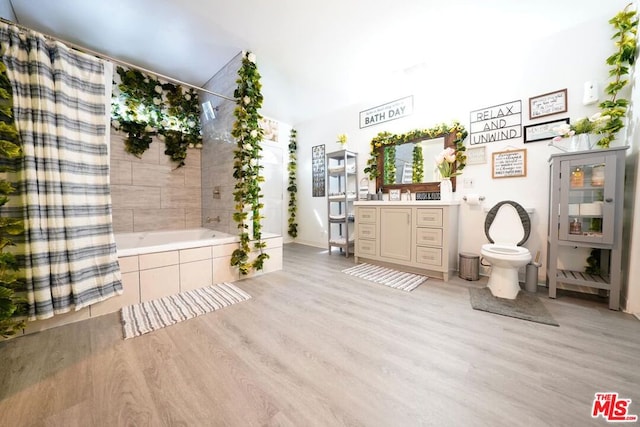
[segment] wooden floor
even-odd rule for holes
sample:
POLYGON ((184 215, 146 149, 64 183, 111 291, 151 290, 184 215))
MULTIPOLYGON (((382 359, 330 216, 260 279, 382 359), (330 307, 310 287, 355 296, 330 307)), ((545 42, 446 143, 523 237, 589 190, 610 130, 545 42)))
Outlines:
POLYGON ((622 398, 632 398, 631 413, 640 415, 640 322, 633 316, 608 310, 606 303, 563 297, 552 301, 542 294, 541 299, 561 327, 554 327, 471 310, 467 286, 481 286, 481 282, 467 282, 456 278, 448 283, 431 279, 412 292, 399 291, 340 273, 354 261, 316 248, 292 244, 285 247, 285 270, 237 282, 254 299, 124 342, 117 313, 0 343, 0 426, 360 426, 604 426, 606 421, 590 417, 595 392, 618 392, 622 398))

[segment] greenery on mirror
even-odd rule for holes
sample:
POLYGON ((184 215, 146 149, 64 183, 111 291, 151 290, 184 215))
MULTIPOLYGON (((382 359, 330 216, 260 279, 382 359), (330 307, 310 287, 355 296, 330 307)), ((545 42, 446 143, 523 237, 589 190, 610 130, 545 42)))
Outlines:
POLYGON ((395 183, 396 177, 396 145, 391 145, 384 148, 384 165, 388 166, 384 168, 384 172, 383 183, 386 185, 395 183))
POLYGON ((624 120, 629 104, 629 100, 618 97, 619 92, 625 88, 630 81, 626 78, 635 62, 637 53, 637 33, 638 21, 637 12, 630 9, 632 2, 609 21, 615 31, 612 38, 615 42, 616 51, 605 60, 610 67, 609 76, 611 80, 605 89, 608 99, 599 104, 602 116, 607 118, 603 127, 599 132, 604 135, 598 142, 598 147, 607 148, 614 139, 616 135, 624 126, 624 120))
POLYGON ((424 159, 422 147, 420 145, 416 145, 413 149, 412 179, 412 183, 421 183, 424 178, 424 159))
POLYGON ((262 270, 265 262, 269 257, 264 250, 266 244, 261 237, 261 216, 260 212, 262 208, 260 183, 265 181, 261 173, 262 167, 259 162, 262 149, 260 143, 263 136, 263 131, 259 124, 262 117, 259 112, 263 99, 261 92, 260 75, 257 68, 255 54, 243 51, 241 67, 238 71, 237 87, 234 93, 236 100, 236 107, 234 111, 235 120, 231 134, 236 140, 237 147, 234 153, 234 170, 233 175, 236 180, 234 191, 235 210, 233 217, 239 231, 240 243, 239 248, 232 253, 231 265, 238 267, 241 274, 246 275, 253 269, 262 270), (251 249, 250 244, 251 236, 254 242, 253 248, 259 253, 251 263, 250 258, 251 249), (252 237, 249 233, 249 219, 252 225, 252 237))
MULTIPOLYGON (((25 326, 24 321, 19 320, 15 317, 26 313, 26 301, 19 296, 19 292, 24 290, 24 280, 20 279, 18 263, 13 253, 7 250, 15 244, 13 238, 24 233, 24 224, 22 219, 5 216, 5 211, 0 218, 0 336, 7 337, 13 335, 25 326)), ((19 133, 15 126, 12 105, 12 91, 11 84, 7 75, 5 63, 0 62, 0 172, 2 177, 0 181, 0 210, 10 201, 9 196, 15 192, 15 187, 8 178, 10 173, 16 171, 20 166, 20 160, 22 156, 19 133)))
POLYGON ((165 152, 179 167, 184 166, 188 148, 201 148, 202 142, 198 93, 194 89, 183 90, 182 86, 162 81, 136 70, 117 67, 117 75, 113 90, 111 115, 113 128, 126 132, 125 151, 139 158, 149 147, 152 142, 152 137, 158 135, 165 143, 165 152))
POLYGON ((296 221, 297 205, 297 181, 296 177, 297 171, 297 131, 293 128, 290 133, 290 138, 288 148, 289 152, 288 173, 288 185, 287 189, 290 196, 288 206, 289 217, 288 220, 288 234, 293 238, 297 237, 298 229, 298 225, 296 221))
POLYGON ((404 134, 393 134, 389 132, 381 132, 371 140, 370 149, 370 156, 364 171, 372 181, 378 176, 379 148, 384 147, 393 146, 422 139, 431 139, 436 138, 448 133, 455 133, 455 147, 457 163, 457 170, 460 171, 466 166, 466 158, 464 140, 468 134, 463 125, 456 121, 449 125, 444 123, 427 129, 418 129, 412 130, 404 134))

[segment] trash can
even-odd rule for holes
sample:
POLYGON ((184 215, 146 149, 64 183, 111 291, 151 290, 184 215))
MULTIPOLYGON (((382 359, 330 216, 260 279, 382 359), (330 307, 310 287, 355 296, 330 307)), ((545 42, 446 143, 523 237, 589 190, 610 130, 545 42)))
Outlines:
POLYGON ((471 281, 475 281, 479 280, 479 256, 471 253, 463 253, 463 252, 459 254, 459 277, 466 280, 471 281))
POLYGON ((530 263, 526 265, 526 270, 525 291, 532 293, 537 293, 538 277, 538 269, 541 264, 535 263, 530 263))

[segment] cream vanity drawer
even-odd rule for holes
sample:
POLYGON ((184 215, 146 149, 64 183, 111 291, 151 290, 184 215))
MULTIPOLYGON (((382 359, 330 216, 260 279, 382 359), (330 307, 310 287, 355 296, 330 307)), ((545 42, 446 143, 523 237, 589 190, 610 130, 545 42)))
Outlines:
POLYGON ((438 208, 417 208, 417 226, 441 227, 443 223, 442 209, 438 208))
POLYGON ((375 239, 376 237, 376 224, 375 224, 361 223, 363 224, 358 224, 358 238, 365 239, 375 239))
POLYGON ((356 220, 360 223, 375 223, 377 218, 376 217, 376 210, 375 208, 371 208, 359 207, 357 210, 357 216, 356 220))
POLYGON ((443 238, 443 230, 436 228, 416 228, 416 244, 419 245, 442 246, 443 238))
POLYGON ((435 266, 442 266, 442 250, 438 248, 422 247, 416 247, 416 262, 419 264, 435 266))
POLYGON ((358 239, 356 242, 357 247, 356 252, 358 256, 367 255, 376 255, 376 240, 370 240, 358 239))

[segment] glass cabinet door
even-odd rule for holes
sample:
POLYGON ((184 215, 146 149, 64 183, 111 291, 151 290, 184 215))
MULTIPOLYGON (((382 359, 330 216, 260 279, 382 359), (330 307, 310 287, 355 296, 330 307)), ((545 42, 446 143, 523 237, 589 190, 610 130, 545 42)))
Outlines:
POLYGON ((561 162, 559 221, 559 239, 571 241, 609 244, 613 243, 613 239, 615 204, 613 199, 615 195, 615 156, 602 156, 579 160, 567 160, 561 162))

